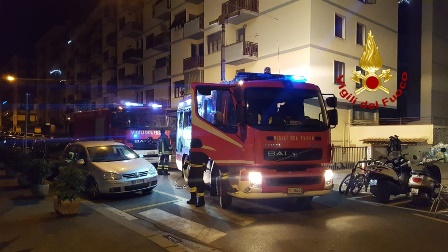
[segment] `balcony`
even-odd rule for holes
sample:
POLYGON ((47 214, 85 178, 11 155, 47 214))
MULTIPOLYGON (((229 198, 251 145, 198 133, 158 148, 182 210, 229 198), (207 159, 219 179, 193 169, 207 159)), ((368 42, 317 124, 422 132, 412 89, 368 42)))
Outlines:
POLYGON ((129 48, 130 49, 125 50, 122 55, 123 57, 123 61, 124 63, 128 63, 135 64, 141 62, 143 57, 143 53, 141 49, 137 49, 129 48))
POLYGON ((171 0, 158 0, 155 5, 154 7, 154 11, 153 16, 156 18, 163 20, 170 20, 171 16, 171 0))
POLYGON ((133 21, 131 22, 126 23, 121 32, 122 32, 122 35, 128 37, 132 38, 136 38, 142 35, 143 31, 143 23, 133 21))
POLYGON ((123 78, 122 83, 122 85, 127 87, 134 86, 139 86, 143 85, 143 76, 137 75, 138 74, 134 74, 130 75, 127 75, 123 78))
POLYGON ((202 3, 205 1, 203 0, 185 0, 185 2, 195 4, 197 5, 202 3))
POLYGON ((116 32, 113 32, 109 33, 106 37, 106 44, 109 46, 116 46, 117 40, 117 34, 116 32))
POLYGON ((204 28, 204 15, 202 14, 194 19, 187 22, 184 26, 184 38, 189 38, 197 40, 203 38, 204 28))
POLYGON ((121 6, 124 10, 129 11, 137 11, 142 9, 143 7, 143 0, 124 0, 121 6))
POLYGON ((106 93, 116 93, 117 91, 117 80, 115 79, 111 79, 113 80, 107 81, 106 86, 106 93))
POLYGON ((171 40, 171 36, 170 32, 163 32, 155 36, 154 37, 154 44, 153 48, 154 50, 163 51, 169 51, 170 49, 171 40))
POLYGON ((85 72, 79 72, 81 73, 77 73, 76 78, 77 81, 80 82, 89 81, 90 77, 89 73, 85 72))
POLYGON ((95 64, 91 66, 89 70, 90 74, 91 77, 94 78, 101 77, 101 68, 99 64, 95 64))
POLYGON ((259 0, 231 0, 222 4, 222 14, 226 14, 234 17, 228 18, 228 22, 235 25, 240 24, 254 18, 259 16, 259 0))
POLYGON ((157 82, 164 82, 170 79, 170 70, 171 70, 170 66, 165 66, 157 68, 154 71, 154 81, 157 82))
POLYGON ((104 63, 105 70, 116 70, 117 66, 117 61, 116 57, 109 57, 108 59, 104 60, 105 65, 104 63))
POLYGON ((226 46, 225 50, 226 56, 226 63, 232 65, 239 65, 258 60, 258 44, 252 42, 246 41, 242 42, 238 42, 231 45, 226 46))
POLYGON ((183 70, 184 72, 192 70, 203 69, 204 65, 204 57, 202 56, 194 56, 196 57, 192 57, 183 59, 183 70))
POLYGON ((76 63, 86 63, 90 61, 90 55, 86 53, 76 53, 75 55, 75 59, 76 63))

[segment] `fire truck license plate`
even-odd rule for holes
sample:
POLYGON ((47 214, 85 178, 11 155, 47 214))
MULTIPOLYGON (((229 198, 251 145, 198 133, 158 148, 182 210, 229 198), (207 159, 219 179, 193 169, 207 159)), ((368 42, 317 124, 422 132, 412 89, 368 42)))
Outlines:
POLYGON ((287 193, 290 194, 302 194, 303 192, 303 188, 301 187, 297 187, 299 188, 288 188, 288 189, 287 193))

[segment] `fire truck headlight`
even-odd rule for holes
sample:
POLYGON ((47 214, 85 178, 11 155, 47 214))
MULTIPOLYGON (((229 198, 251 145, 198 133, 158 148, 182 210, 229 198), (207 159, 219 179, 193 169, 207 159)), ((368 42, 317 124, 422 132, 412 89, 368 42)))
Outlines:
POLYGON ((103 174, 103 179, 106 180, 118 180, 122 179, 122 176, 120 174, 112 172, 106 172, 104 173, 103 174))
POLYGON ((249 172, 248 175, 249 181, 251 184, 251 186, 256 187, 260 186, 262 182, 262 176, 260 172, 249 172))
POLYGON ((324 176, 325 180, 325 186, 327 186, 332 185, 333 181, 333 171, 331 170, 325 170, 324 176))

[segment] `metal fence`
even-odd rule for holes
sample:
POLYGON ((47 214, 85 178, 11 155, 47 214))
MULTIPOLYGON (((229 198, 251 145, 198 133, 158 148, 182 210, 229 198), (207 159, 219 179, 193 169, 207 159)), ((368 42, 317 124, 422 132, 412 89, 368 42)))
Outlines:
POLYGON ((333 149, 333 161, 330 166, 333 170, 340 169, 351 169, 356 163, 357 162, 361 160, 367 159, 367 147, 336 147, 336 145, 333 149))

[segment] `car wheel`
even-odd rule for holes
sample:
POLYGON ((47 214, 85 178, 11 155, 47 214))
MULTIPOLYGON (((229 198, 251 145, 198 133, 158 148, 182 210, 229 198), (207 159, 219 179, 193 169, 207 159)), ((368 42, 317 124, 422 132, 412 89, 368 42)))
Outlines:
POLYGON ((88 195, 91 199, 98 199, 100 195, 100 193, 99 188, 97 183, 93 177, 89 177, 87 180, 86 191, 88 195))

